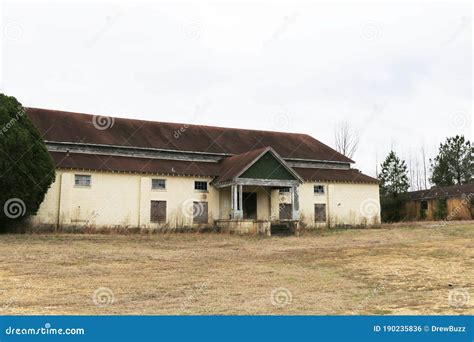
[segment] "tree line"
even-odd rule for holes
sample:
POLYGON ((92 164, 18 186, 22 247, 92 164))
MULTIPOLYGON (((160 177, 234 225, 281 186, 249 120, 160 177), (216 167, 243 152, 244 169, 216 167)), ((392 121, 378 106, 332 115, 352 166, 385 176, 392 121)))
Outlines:
MULTIPOLYGON (((438 187, 467 184, 473 182, 473 158, 471 142, 462 135, 446 138, 445 142, 440 143, 437 155, 433 159, 429 159, 431 175, 429 179, 432 184, 438 187)), ((406 194, 410 186, 410 177, 406 161, 398 157, 395 152, 391 150, 381 165, 381 170, 378 176, 380 183, 382 218, 385 221, 400 221, 403 217, 405 203, 408 201, 406 194)), ((442 198, 438 199, 435 214, 436 218, 443 219, 447 214, 446 201, 442 198)), ((420 215, 426 215, 422 209, 420 215)))
MULTIPOLYGON (((400 157, 392 148, 381 164, 377 165, 376 173, 380 183, 380 189, 382 212, 382 219, 386 221, 398 221, 402 219, 403 208, 407 200, 406 193, 410 190, 421 190, 428 189, 432 185, 441 187, 446 186, 468 184, 473 182, 473 169, 474 163, 472 143, 462 135, 457 135, 452 137, 447 137, 445 141, 440 143, 437 154, 434 158, 427 161, 425 147, 421 147, 421 163, 417 156, 409 155, 408 162, 400 157)), ((334 144, 337 151, 351 158, 357 149, 359 142, 359 133, 349 125, 346 120, 337 124, 334 131, 334 144)))
MULTIPOLYGON (((429 160, 431 175, 429 179, 432 184, 436 186, 446 186, 467 184, 473 182, 473 159, 471 142, 462 135, 446 138, 445 142, 440 143, 438 153, 434 158, 429 160)), ((410 181, 408 169, 406 161, 398 157, 395 151, 391 150, 381 165, 381 172, 377 175, 380 181, 380 191, 382 196, 394 195, 407 192, 410 186, 410 181)))

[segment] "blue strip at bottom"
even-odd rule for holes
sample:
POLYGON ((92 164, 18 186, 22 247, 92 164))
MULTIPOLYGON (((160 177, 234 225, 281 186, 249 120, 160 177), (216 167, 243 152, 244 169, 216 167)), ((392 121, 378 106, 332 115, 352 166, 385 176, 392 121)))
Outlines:
POLYGON ((459 341, 474 342, 474 316, 0 316, 0 342, 17 341, 140 341, 262 341, 345 341, 365 341, 459 341))

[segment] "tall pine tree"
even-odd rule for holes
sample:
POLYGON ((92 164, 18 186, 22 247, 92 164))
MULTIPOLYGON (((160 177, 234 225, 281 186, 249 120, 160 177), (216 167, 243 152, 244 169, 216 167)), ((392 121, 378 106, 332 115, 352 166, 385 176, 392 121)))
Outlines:
POLYGON ((473 151, 470 141, 465 139, 464 136, 457 135, 454 137, 448 137, 445 142, 440 144, 438 155, 431 162, 432 173, 431 182, 438 186, 446 186, 458 184, 466 184, 472 182, 473 176, 473 165, 474 161, 472 153, 473 151))
POLYGON ((381 171, 378 177, 380 181, 380 190, 382 195, 394 195, 406 192, 409 188, 408 171, 407 166, 405 161, 400 159, 395 153, 394 151, 390 151, 390 152, 384 161, 381 165, 381 171))

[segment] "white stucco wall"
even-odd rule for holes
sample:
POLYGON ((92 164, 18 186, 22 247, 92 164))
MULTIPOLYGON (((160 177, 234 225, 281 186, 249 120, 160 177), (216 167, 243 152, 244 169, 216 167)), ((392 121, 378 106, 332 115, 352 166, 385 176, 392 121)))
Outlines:
MULTIPOLYGON (((203 178, 168 176, 157 176, 134 174, 98 172, 66 171, 58 170, 55 183, 51 186, 36 216, 31 219, 32 224, 65 227, 83 227, 112 228, 116 227, 141 228, 156 228, 163 227, 176 228, 192 226, 192 201, 208 202, 209 226, 217 219, 228 219, 230 212, 230 191, 229 186, 219 190, 210 185, 205 193, 194 190, 194 181, 211 181, 211 178, 203 178), (150 208, 152 200, 163 200, 167 202, 167 223, 150 223, 150 208), (91 187, 87 188, 74 186, 74 174, 84 174, 91 175, 91 187), (167 186, 166 190, 151 190, 151 180, 154 178, 166 179, 167 186)), ((378 184, 323 183, 304 183, 299 188, 300 210, 300 222, 309 228, 330 225, 371 225, 380 223, 380 209, 378 184), (326 204, 327 223, 314 223, 314 203, 326 204), (325 186, 325 194, 314 194, 313 185, 320 184, 325 186)), ((243 191, 257 191, 257 220, 278 219, 279 202, 290 203, 289 194, 279 194, 277 190, 258 188, 253 189, 247 188, 243 191)))
POLYGON ((208 202, 208 210, 209 224, 219 217, 219 192, 213 186, 208 185, 208 192, 194 191, 194 181, 211 181, 211 178, 164 176, 154 176, 118 173, 71 171, 65 172, 58 169, 56 179, 49 190, 36 216, 31 218, 32 224, 45 225, 58 225, 64 227, 72 226, 77 227, 85 226, 92 227, 128 227, 157 228, 165 225, 171 228, 176 228, 192 225, 192 201, 208 202), (165 200, 167 204, 167 224, 150 222, 150 209, 152 200, 165 200), (74 174, 91 175, 91 187, 79 187, 74 185, 74 174), (151 190, 151 180, 154 178, 166 179, 166 190, 151 190))
POLYGON ((299 187, 300 203, 300 220, 309 227, 331 225, 329 226, 348 225, 375 225, 380 223, 380 213, 379 188, 377 184, 328 183, 304 183, 299 187), (326 223, 315 223, 314 218, 314 203, 326 204, 326 223), (314 185, 323 185, 325 189, 325 194, 314 194, 314 185))

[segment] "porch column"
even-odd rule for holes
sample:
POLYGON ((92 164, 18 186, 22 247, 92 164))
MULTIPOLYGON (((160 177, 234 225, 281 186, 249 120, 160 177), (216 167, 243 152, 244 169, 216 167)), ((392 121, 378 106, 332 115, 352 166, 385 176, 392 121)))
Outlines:
POLYGON ((242 185, 232 185, 231 188, 231 218, 234 219, 242 219, 243 217, 243 205, 242 207, 243 200, 242 189, 242 185))
POLYGON ((237 204, 237 196, 236 187, 235 185, 231 185, 231 219, 235 219, 236 218, 237 204))
POLYGON ((239 212, 238 213, 239 219, 243 219, 243 185, 238 185, 238 195, 239 203, 238 208, 239 212))
POLYGON ((291 195, 292 211, 292 219, 295 220, 299 220, 299 201, 298 186, 292 186, 290 190, 291 195))

